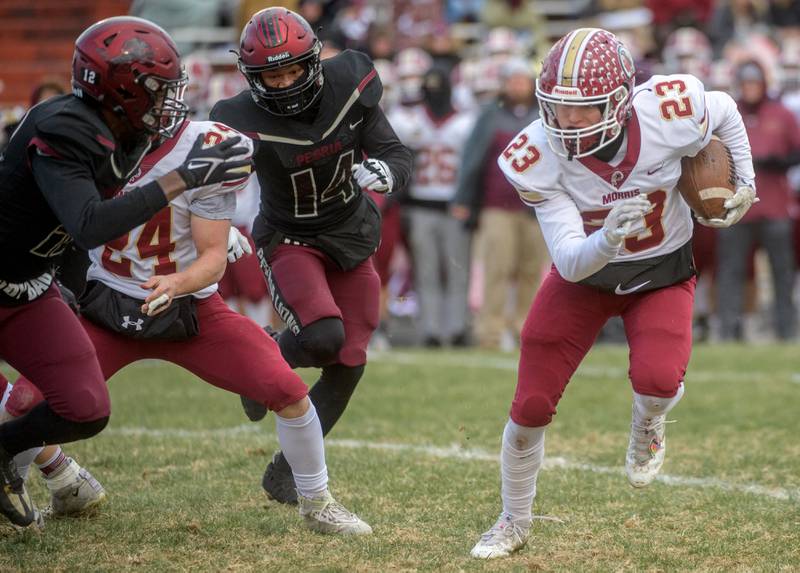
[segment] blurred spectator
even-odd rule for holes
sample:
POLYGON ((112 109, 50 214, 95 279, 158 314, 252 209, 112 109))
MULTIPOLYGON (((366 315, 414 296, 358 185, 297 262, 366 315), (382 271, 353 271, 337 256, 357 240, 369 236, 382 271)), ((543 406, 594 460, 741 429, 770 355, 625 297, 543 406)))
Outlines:
POLYGON ((479 259, 482 263, 485 284, 482 307, 479 312, 477 334, 481 347, 513 349, 511 342, 517 342, 526 313, 540 282, 540 272, 547 258, 547 250, 533 211, 522 203, 497 166, 497 159, 517 133, 539 117, 534 94, 533 75, 529 66, 522 60, 511 60, 503 70, 503 93, 486 107, 478 118, 464 153, 459 178, 458 190, 451 209, 453 215, 470 227, 480 226, 479 259), (508 305, 508 299, 512 286, 516 294, 514 304, 508 305))
POLYGON ((670 32, 676 28, 687 26, 698 27, 702 28, 709 24, 714 10, 714 0, 646 0, 646 5, 652 12, 656 38, 659 48, 663 46, 666 38, 670 32))
POLYGON ((399 101, 403 106, 411 106, 419 104, 422 99, 422 77, 432 65, 432 58, 427 52, 419 48, 407 48, 398 52, 395 61, 395 69, 398 81, 399 101))
POLYGON ((468 22, 474 22, 478 21, 485 0, 446 0, 446 17, 449 23, 468 22))
POLYGON ((485 0, 481 16, 482 21, 490 28, 500 27, 500 26, 523 31, 536 37, 544 37, 545 21, 536 8, 536 2, 532 0, 485 0))
POLYGON ((691 74, 706 83, 710 77, 713 58, 713 51, 708 37, 701 31, 692 27, 682 27, 673 31, 667 36, 662 54, 664 73, 671 74, 691 74))
POLYGON ((792 224, 789 212, 791 197, 786 173, 791 166, 800 163, 800 130, 792 112, 779 102, 768 96, 766 75, 761 64, 754 60, 742 63, 736 70, 736 82, 739 93, 739 106, 751 145, 759 200, 736 226, 720 229, 719 240, 718 296, 721 331, 720 335, 723 340, 742 339, 742 304, 746 265, 751 247, 757 244, 766 250, 770 264, 774 294, 775 331, 778 339, 785 340, 795 337, 796 319, 792 296, 795 266, 793 257, 792 224))
POLYGON ((419 319, 425 347, 440 347, 447 338, 455 346, 467 346, 472 342, 468 327, 468 301, 470 246, 470 233, 461 222, 450 215, 448 209, 456 191, 457 175, 462 152, 474 124, 474 115, 456 111, 453 106, 451 81, 447 69, 434 66, 423 75, 422 89, 423 99, 421 104, 408 108, 397 108, 390 120, 400 139, 414 154, 414 172, 404 210, 410 222, 410 235, 416 291, 420 302, 419 319))
POLYGON ((742 43, 746 42, 749 36, 755 33, 768 34, 768 28, 766 22, 766 2, 757 0, 729 0, 718 4, 708 28, 715 54, 721 55, 725 46, 732 40, 742 43))
POLYGON ((777 27, 800 27, 800 0, 771 0, 769 3, 769 15, 770 23, 777 27))

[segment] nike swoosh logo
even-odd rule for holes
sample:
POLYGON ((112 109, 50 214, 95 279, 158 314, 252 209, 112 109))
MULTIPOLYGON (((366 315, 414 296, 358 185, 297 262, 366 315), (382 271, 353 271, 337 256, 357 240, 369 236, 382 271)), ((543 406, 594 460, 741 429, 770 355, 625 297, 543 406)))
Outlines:
POLYGON ((626 289, 621 288, 621 284, 618 284, 614 292, 618 295, 624 295, 632 293, 640 289, 651 282, 651 279, 633 287, 626 289))
POLYGON ((664 163, 663 162, 655 168, 647 171, 647 175, 651 175, 657 172, 663 168, 664 167, 664 163))
POLYGON ((357 126, 362 122, 364 118, 363 117, 354 123, 350 123, 349 126, 351 130, 354 130, 356 126, 357 126))

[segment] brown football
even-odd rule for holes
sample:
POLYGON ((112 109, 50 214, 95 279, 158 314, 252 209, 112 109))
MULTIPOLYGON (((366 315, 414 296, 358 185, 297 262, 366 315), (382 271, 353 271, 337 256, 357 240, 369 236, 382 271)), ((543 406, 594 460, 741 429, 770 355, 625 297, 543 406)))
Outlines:
POLYGON ((725 200, 734 194, 736 182, 735 168, 730 151, 721 140, 714 136, 707 146, 694 157, 684 157, 681 161, 682 174, 677 184, 677 188, 685 201, 697 215, 706 219, 717 218, 724 218, 726 211, 724 204, 725 200))

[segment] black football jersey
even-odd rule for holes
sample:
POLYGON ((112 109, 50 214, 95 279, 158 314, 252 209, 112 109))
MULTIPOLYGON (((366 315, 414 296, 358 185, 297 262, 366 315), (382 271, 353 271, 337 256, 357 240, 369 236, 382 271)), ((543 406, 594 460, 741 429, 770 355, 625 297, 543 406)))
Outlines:
POLYGON ((52 268, 57 258, 74 239, 82 247, 91 248, 123 234, 132 227, 145 221, 167 203, 161 188, 151 188, 142 193, 127 194, 109 201, 100 200, 116 195, 147 150, 146 142, 136 149, 123 150, 97 112, 72 94, 52 98, 32 108, 23 119, 11 138, 0 160, 0 306, 22 304, 38 297, 52 280, 52 268))
POLYGON ((412 162, 411 153, 400 142, 378 105, 382 94, 382 85, 370 59, 363 53, 348 50, 322 62, 324 81, 317 114, 313 122, 307 123, 291 117, 276 116, 256 105, 248 89, 229 99, 218 102, 211 111, 210 118, 228 125, 252 138, 256 144, 254 160, 261 191, 260 217, 267 227, 293 238, 312 237, 341 225, 356 217, 362 202, 366 200, 351 173, 352 164, 363 162, 364 155, 385 161, 391 169, 396 189, 404 187, 409 178, 412 162))

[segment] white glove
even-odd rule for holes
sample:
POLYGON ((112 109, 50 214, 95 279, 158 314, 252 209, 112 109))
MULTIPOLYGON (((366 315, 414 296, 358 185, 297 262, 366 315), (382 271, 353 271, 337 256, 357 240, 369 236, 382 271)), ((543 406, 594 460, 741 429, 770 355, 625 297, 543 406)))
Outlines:
POLYGON ((697 222, 707 227, 718 228, 723 228, 728 227, 736 223, 740 220, 753 204, 759 201, 755 194, 755 190, 749 186, 742 186, 736 189, 736 193, 725 201, 724 206, 728 211, 724 219, 715 218, 711 219, 705 219, 701 217, 697 217, 697 222))
POLYGON ((376 159, 366 159, 363 163, 352 165, 352 173, 361 188, 380 193, 390 193, 393 188, 393 178, 388 165, 383 161, 376 159))
POLYGON ((631 234, 639 227, 643 227, 643 217, 651 210, 652 205, 646 195, 639 195, 632 198, 621 200, 615 203, 605 219, 603 227, 603 231, 609 244, 613 246, 620 246, 625 238, 631 234))
POLYGON ((252 249, 248 240, 236 227, 231 226, 229 232, 227 252, 227 259, 229 263, 234 263, 246 254, 248 255, 252 254, 252 249))

